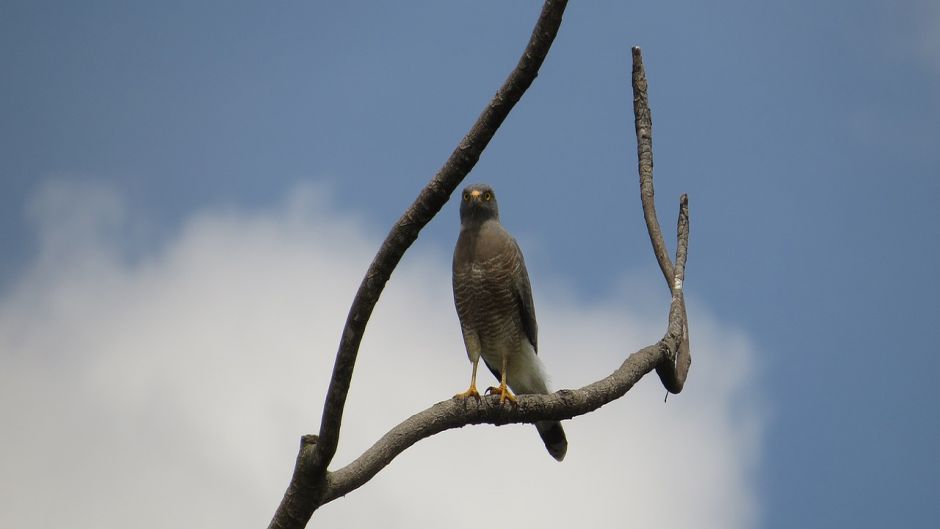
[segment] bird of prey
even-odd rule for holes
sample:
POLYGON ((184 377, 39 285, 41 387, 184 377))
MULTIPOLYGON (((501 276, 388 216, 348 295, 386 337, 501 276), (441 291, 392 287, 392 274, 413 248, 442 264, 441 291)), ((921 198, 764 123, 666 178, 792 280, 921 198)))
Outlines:
MULTIPOLYGON (((516 402, 512 392, 544 394, 550 393, 542 364, 537 355, 537 324, 530 284, 522 253, 516 241, 500 224, 495 193, 489 185, 469 185, 462 193, 460 209, 461 227, 453 258, 453 287, 455 303, 468 356, 473 366, 469 390, 454 396, 458 398, 480 397, 476 387, 477 366, 480 357, 500 383, 499 388, 489 388, 488 392, 500 394, 500 405, 506 400, 516 402)), ((558 461, 563 461, 567 448, 567 439, 559 421, 540 421, 535 424, 549 453, 558 461)))

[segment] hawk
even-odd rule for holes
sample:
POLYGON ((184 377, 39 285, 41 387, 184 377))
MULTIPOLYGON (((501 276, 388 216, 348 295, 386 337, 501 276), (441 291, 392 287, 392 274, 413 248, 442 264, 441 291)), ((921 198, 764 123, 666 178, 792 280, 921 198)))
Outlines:
MULTIPOLYGON (((453 292, 466 350, 473 367, 469 390, 454 396, 458 398, 480 397, 476 387, 477 367, 480 357, 500 383, 498 387, 487 390, 500 396, 500 403, 517 400, 512 392, 544 394, 550 393, 542 364, 537 355, 537 324, 530 284, 522 253, 516 241, 500 224, 496 197, 491 187, 479 184, 469 186, 462 192, 460 210, 461 227, 453 258, 453 292)), ((559 421, 538 421, 535 425, 549 453, 558 461, 563 461, 567 448, 567 439, 559 421)))

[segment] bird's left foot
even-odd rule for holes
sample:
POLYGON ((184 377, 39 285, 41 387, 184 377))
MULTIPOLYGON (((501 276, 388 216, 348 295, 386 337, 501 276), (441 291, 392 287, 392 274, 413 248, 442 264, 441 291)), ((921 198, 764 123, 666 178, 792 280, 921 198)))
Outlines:
POLYGON ((500 397, 499 402, 501 404, 507 400, 514 404, 518 401, 505 384, 502 384, 498 387, 489 387, 484 394, 488 395, 493 394, 499 394, 500 397))

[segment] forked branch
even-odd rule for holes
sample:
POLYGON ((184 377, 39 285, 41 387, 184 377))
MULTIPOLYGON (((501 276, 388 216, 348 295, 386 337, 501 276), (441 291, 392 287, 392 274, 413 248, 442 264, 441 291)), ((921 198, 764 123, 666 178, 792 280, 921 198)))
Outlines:
POLYGON ((314 511, 322 504, 328 491, 327 468, 336 452, 344 408, 359 348, 367 323, 388 279, 405 252, 416 239, 420 231, 440 210, 460 183, 475 165, 483 151, 511 110, 535 79, 559 29, 567 0, 546 0, 526 48, 516 66, 446 162, 392 228, 378 251, 363 280, 352 303, 341 337, 322 415, 319 436, 304 436, 291 481, 269 527, 274 528, 303 528, 314 511))
POLYGON ((688 215, 688 200, 685 194, 680 199, 680 206, 675 269, 670 259, 657 217, 654 198, 652 142, 652 121, 648 98, 648 85, 640 47, 632 47, 632 82, 634 98, 635 127, 637 139, 637 152, 641 199, 646 223, 653 250, 673 298, 670 314, 670 330, 667 335, 673 346, 668 349, 669 353, 656 368, 658 374, 665 388, 672 393, 679 393, 683 388, 691 362, 689 337, 684 296, 682 289, 687 255, 689 222, 688 215), (678 311, 682 316, 674 321, 672 317, 673 311, 678 311))
POLYGON ((270 526, 278 528, 302 528, 318 507, 365 484, 404 450, 423 439, 446 430, 472 424, 487 423, 497 425, 552 419, 563 420, 588 413, 622 396, 647 373, 656 369, 670 392, 680 391, 687 375, 689 364, 688 328, 682 289, 689 237, 688 201, 684 194, 680 202, 675 268, 670 262, 652 204, 652 159, 649 112, 646 100, 646 84, 639 49, 634 47, 634 97, 637 116, 638 151, 640 155, 641 193, 646 220, 654 250, 672 291, 667 331, 661 340, 632 354, 611 375, 580 389, 558 391, 550 395, 518 395, 518 405, 499 405, 497 396, 480 399, 452 399, 438 403, 397 425, 354 461, 339 470, 326 471, 336 449, 343 409, 360 341, 371 312, 391 273, 420 230, 439 210, 473 166, 500 124, 534 78, 557 32, 566 2, 549 0, 545 4, 528 46, 517 66, 450 158, 392 229, 380 248, 353 302, 341 340, 325 405, 319 436, 303 436, 292 479, 270 526), (646 118, 643 139, 640 133, 640 113, 645 108, 646 118), (648 160, 649 171, 644 173, 642 156, 648 160), (637 96, 638 79, 642 81, 642 94, 637 96))

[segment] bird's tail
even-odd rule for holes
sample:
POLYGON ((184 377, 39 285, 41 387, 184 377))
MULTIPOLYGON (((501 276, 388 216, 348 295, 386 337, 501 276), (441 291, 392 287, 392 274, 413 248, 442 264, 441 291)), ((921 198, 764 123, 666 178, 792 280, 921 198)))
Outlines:
POLYGON ((546 448, 552 457, 561 462, 565 457, 568 445, 565 433, 559 421, 538 421, 535 425, 544 443, 546 448))

